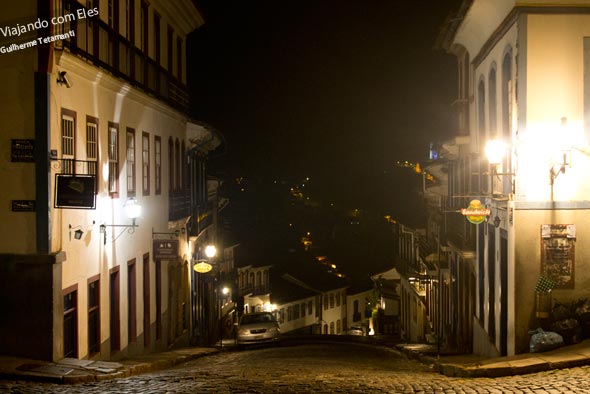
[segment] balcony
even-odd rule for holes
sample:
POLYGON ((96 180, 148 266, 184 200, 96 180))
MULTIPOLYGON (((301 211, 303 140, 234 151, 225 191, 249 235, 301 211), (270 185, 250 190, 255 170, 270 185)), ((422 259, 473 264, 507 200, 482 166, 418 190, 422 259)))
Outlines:
MULTIPOLYGON (((113 75, 123 79, 135 87, 167 103, 174 108, 184 113, 188 112, 189 104, 189 95, 186 86, 169 72, 144 53, 97 16, 81 18, 55 26, 56 30, 53 34, 61 34, 74 30, 75 36, 62 41, 64 46, 72 53, 89 61, 96 66, 107 70, 113 75)), ((87 10, 75 0, 63 0, 60 15, 77 14, 78 10, 87 10)))
POLYGON ((169 191, 169 216, 168 221, 174 221, 179 220, 187 217, 191 215, 191 209, 190 190, 186 190, 178 191, 169 191))
POLYGON ((261 295, 266 294, 270 292, 270 287, 266 285, 259 285, 257 286, 249 284, 239 288, 239 296, 252 295, 261 295))

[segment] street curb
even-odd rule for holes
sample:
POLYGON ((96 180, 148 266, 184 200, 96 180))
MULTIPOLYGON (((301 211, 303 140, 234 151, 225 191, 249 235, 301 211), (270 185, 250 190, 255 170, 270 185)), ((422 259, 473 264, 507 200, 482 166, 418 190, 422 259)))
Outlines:
POLYGON ((527 374, 559 369, 573 368, 581 366, 590 365, 590 358, 575 353, 565 354, 561 355, 559 360, 551 361, 544 359, 553 357, 539 354, 540 361, 531 361, 526 365, 513 365, 516 361, 504 361, 493 364, 483 365, 479 363, 474 363, 465 365, 446 362, 434 356, 425 354, 419 351, 408 349, 402 346, 396 347, 401 353, 406 355, 409 359, 413 359, 425 364, 431 365, 437 372, 449 377, 478 378, 493 378, 527 374))
POLYGON ((36 373, 6 373, 1 375, 0 379, 5 380, 14 380, 40 382, 63 384, 79 384, 118 379, 157 371, 169 368, 203 357, 218 354, 221 350, 212 348, 205 351, 193 354, 172 355, 165 359, 154 359, 154 361, 134 361, 133 359, 123 360, 123 369, 112 373, 106 373, 102 374, 94 373, 80 373, 80 370, 76 371, 70 375, 57 376, 53 375, 36 373))

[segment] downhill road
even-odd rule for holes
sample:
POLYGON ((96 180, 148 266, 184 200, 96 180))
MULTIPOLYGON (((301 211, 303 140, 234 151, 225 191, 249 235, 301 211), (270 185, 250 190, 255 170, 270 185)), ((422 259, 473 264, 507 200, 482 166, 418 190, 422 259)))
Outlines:
POLYGON ((550 393, 590 393, 590 366, 494 379, 482 378, 473 379, 445 377, 434 371, 428 366, 407 358, 396 351, 387 348, 345 343, 331 344, 322 343, 296 346, 266 347, 224 352, 192 361, 171 369, 122 379, 75 385, 60 385, 43 383, 0 381, 0 392, 15 393, 344 393, 550 393))

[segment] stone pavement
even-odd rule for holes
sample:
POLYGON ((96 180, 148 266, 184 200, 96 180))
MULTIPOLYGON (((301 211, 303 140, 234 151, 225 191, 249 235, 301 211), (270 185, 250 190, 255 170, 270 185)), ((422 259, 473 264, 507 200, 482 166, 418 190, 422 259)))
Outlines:
POLYGON ((571 368, 590 364, 590 340, 587 339, 577 344, 561 347, 550 351, 539 353, 527 353, 511 356, 491 358, 469 354, 465 355, 441 355, 437 357, 436 346, 420 344, 399 344, 395 346, 399 351, 405 353, 408 357, 417 359, 424 363, 433 365, 440 373, 450 377, 486 377, 490 378, 515 375, 519 375, 557 369, 571 368))
MULTIPOLYGON (((72 384, 114 379, 165 369, 198 358, 234 349, 224 344, 224 348, 214 347, 191 347, 133 357, 116 362, 65 359, 55 363, 28 359, 0 356, 0 379, 23 380, 72 384)), ((423 363, 431 365, 442 374, 453 377, 497 377, 524 374, 549 370, 567 368, 590 364, 590 339, 577 344, 563 347, 543 353, 529 353, 506 357, 489 358, 473 355, 437 355, 435 346, 423 344, 401 344, 381 343, 381 346, 392 347, 411 358, 419 360, 423 363)), ((295 341, 306 341, 302 337, 295 341)), ((380 341, 369 341, 374 344, 380 341)))

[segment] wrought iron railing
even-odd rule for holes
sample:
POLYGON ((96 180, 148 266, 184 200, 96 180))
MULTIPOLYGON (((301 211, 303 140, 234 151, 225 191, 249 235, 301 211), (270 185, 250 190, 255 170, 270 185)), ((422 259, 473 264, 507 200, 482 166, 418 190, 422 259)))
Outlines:
POLYGON ((191 216, 191 207, 190 192, 188 189, 185 191, 169 191, 169 220, 172 221, 179 220, 191 216))

